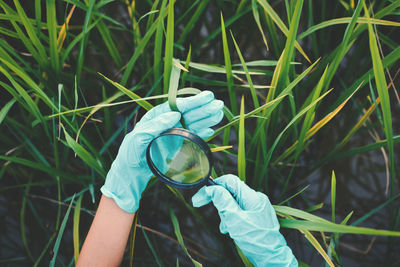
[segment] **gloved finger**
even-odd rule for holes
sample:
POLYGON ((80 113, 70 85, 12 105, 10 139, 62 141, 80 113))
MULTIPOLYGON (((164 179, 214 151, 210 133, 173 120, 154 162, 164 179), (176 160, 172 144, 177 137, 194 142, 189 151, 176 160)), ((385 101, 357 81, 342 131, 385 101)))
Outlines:
POLYGON ((212 201, 214 205, 220 214, 221 215, 225 213, 233 212, 237 212, 238 209, 240 209, 236 201, 229 192, 228 190, 221 186, 205 186, 198 191, 192 198, 192 202, 194 207, 200 207, 209 203, 212 201))
POLYGON ((159 135, 163 132, 169 129, 174 127, 179 121, 182 115, 178 112, 167 112, 165 113, 160 115, 148 121, 143 122, 140 124, 140 128, 136 131, 147 134, 149 139, 151 139, 159 135))
MULTIPOLYGON (((189 97, 177 98, 177 106, 180 112, 184 113, 192 109, 205 105, 210 102, 214 100, 214 94, 210 91, 204 91, 196 95, 189 97)), ((145 122, 150 120, 158 116, 167 112, 171 112, 171 110, 168 101, 154 107, 150 110, 141 118, 141 122, 145 122)))
POLYGON ((204 91, 194 96, 193 96, 182 98, 177 98, 177 106, 180 112, 183 113, 188 112, 188 111, 204 105, 214 100, 214 94, 210 91, 204 91))
POLYGON ((215 183, 222 186, 232 193, 241 208, 245 210, 255 210, 263 205, 264 200, 261 200, 261 193, 257 192, 248 186, 236 176, 231 174, 227 174, 215 179, 214 178, 215 183))
POLYGON ((200 120, 189 124, 187 124, 189 129, 190 130, 196 132, 197 132, 204 128, 208 128, 213 126, 219 123, 222 119, 224 115, 225 114, 221 111, 219 111, 219 112, 206 118, 200 120))
POLYGON ((184 113, 184 118, 186 123, 189 124, 201 120, 217 113, 221 111, 224 106, 224 102, 220 100, 214 100, 204 105, 200 106, 199 106, 184 113))
POLYGON ((214 134, 214 130, 210 128, 206 128, 196 131, 195 132, 197 135, 203 139, 206 139, 210 137, 214 134))

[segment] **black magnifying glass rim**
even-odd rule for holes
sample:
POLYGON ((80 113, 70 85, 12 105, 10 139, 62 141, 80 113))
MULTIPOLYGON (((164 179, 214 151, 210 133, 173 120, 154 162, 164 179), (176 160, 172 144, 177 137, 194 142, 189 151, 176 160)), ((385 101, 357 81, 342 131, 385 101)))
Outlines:
POLYGON ((148 146, 146 152, 146 159, 149 167, 153 174, 163 182, 171 186, 178 188, 184 188, 189 189, 198 187, 207 183, 210 178, 213 160, 211 150, 207 144, 202 138, 190 131, 182 128, 172 128, 162 133, 151 141, 148 146), (161 137, 167 135, 175 135, 180 136, 189 140, 199 146, 206 156, 209 162, 210 167, 207 175, 201 179, 197 182, 193 183, 183 183, 177 182, 171 179, 166 176, 156 167, 151 158, 150 153, 150 149, 154 141, 161 137))

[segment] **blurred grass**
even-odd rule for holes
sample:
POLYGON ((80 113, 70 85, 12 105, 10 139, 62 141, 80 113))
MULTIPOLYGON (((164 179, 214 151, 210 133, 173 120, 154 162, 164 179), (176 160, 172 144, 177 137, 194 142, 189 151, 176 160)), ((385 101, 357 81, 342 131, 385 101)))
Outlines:
MULTIPOLYGON (((26 1, 0 1, 0 86, 2 90, 0 101, 0 192, 13 196, 18 205, 20 240, 23 246, 17 257, 8 257, 0 262, 10 263, 19 261, 40 266, 55 248, 52 264, 71 265, 76 259, 86 229, 80 212, 88 210, 99 197, 99 189, 116 154, 121 138, 130 131, 143 113, 170 97, 172 104, 178 94, 197 94, 201 90, 212 90, 217 97, 224 100, 225 120, 215 128, 215 133, 208 141, 217 150, 213 177, 231 172, 236 173, 252 187, 269 195, 272 201, 286 200, 275 206, 283 228, 296 229, 310 245, 304 249, 320 255, 319 260, 329 266, 341 265, 346 254, 339 247, 343 233, 399 236, 400 211, 398 207, 398 145, 400 139, 396 112, 400 104, 394 96, 396 77, 391 77, 399 69, 400 49, 398 38, 400 1, 377 1, 372 4, 364 1, 317 2, 300 0, 271 3, 265 0, 239 1, 159 1, 149 2, 100 0, 26 1), (340 177, 325 170, 342 159, 353 160, 381 150, 388 151, 388 165, 390 169, 390 192, 383 201, 366 213, 340 212, 340 177), (323 185, 331 175, 330 208, 309 196, 309 178, 313 173, 323 185), (368 219, 384 209, 389 209, 391 229, 383 230, 368 219), (49 215, 43 205, 31 200, 29 194, 46 195, 55 202, 54 214, 49 215), (73 224, 66 223, 71 207, 75 207, 73 224), (72 235, 72 244, 63 244, 62 235, 72 235), (378 139, 361 138, 369 132, 377 132, 378 139), (65 201, 72 201, 64 216, 65 201), (87 190, 91 197, 86 200, 82 197, 87 190), (34 229, 44 237, 36 238, 34 229), (357 226, 365 222, 370 228, 357 226), (79 197, 77 201, 72 198, 75 192, 79 197), (327 144, 323 136, 331 136, 327 144), (336 127, 334 135, 329 134, 336 127)), ((131 239, 136 245, 124 262, 163 266, 171 263, 202 262, 195 254, 188 254, 186 247, 194 245, 184 235, 194 229, 181 217, 182 213, 193 219, 212 240, 211 244, 203 244, 218 254, 208 259, 215 265, 247 262, 233 244, 216 234, 217 220, 208 213, 196 210, 179 190, 163 187, 152 181, 144 195, 144 199, 154 198, 160 203, 176 204, 183 209, 176 213, 157 206, 157 211, 172 220, 176 236, 184 251, 172 253, 158 245, 154 236, 143 231, 131 239)), ((399 239, 395 236, 387 245, 388 252, 399 246, 399 239)), ((381 170, 370 170, 372 175, 380 175, 381 170)), ((292 244, 295 239, 291 234, 286 236, 292 244)), ((147 209, 140 212, 145 221, 147 209)), ((308 261, 296 255, 301 262, 308 261)))

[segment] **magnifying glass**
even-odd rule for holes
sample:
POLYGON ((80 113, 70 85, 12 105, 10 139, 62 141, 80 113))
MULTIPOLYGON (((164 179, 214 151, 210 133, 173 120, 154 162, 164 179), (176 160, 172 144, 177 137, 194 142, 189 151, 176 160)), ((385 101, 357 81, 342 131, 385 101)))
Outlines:
POLYGON ((204 185, 215 185, 210 175, 212 167, 212 155, 209 147, 205 141, 200 137, 192 132, 182 128, 173 128, 164 132, 160 135, 152 140, 148 146, 146 152, 146 159, 150 169, 156 177, 166 184, 179 188, 187 188, 185 189, 195 188, 204 185))

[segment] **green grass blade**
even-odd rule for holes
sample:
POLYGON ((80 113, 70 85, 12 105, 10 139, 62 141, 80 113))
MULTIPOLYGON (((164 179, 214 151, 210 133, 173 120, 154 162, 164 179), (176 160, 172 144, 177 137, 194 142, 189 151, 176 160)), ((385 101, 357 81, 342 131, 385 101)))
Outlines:
POLYGON ((42 60, 47 60, 47 57, 44 46, 41 43, 31 22, 28 18, 24 10, 19 1, 20 0, 14 0, 14 3, 20 18, 30 39, 35 46, 42 60))
POLYGON ((238 254, 242 261, 245 267, 253 267, 253 265, 250 261, 243 253, 241 249, 235 244, 235 247, 238 253, 238 254))
MULTIPOLYGON (((270 4, 265 0, 257 0, 258 3, 263 7, 266 12, 270 17, 276 24, 281 31, 287 36, 288 36, 289 32, 288 28, 286 26, 279 16, 274 10, 270 4)), ((297 41, 295 41, 295 44, 294 44, 296 48, 307 60, 307 61, 311 63, 310 59, 308 57, 297 41)), ((299 1, 295 2, 298 3, 299 1)))
POLYGON ((265 45, 267 50, 269 50, 269 49, 266 37, 262 28, 261 24, 260 17, 256 0, 252 0, 251 7, 252 5, 252 11, 254 19, 255 20, 260 33, 263 39, 263 41, 265 45))
MULTIPOLYGON (((341 18, 338 18, 324 21, 316 25, 314 25, 310 27, 305 31, 298 35, 297 40, 300 40, 310 35, 319 30, 323 29, 327 27, 333 26, 341 24, 346 24, 350 23, 352 18, 350 17, 345 17, 341 18)), ((357 23, 362 24, 362 23, 366 24, 370 22, 375 25, 393 26, 396 27, 400 26, 400 23, 398 22, 384 20, 369 18, 364 18, 360 17, 357 19, 357 23)))
POLYGON ((55 0, 47 0, 46 3, 46 8, 47 24, 49 37, 50 61, 51 65, 53 69, 56 73, 58 75, 60 70, 59 59, 58 47, 57 40, 57 32, 56 25, 57 27, 56 12, 56 7, 55 0))
POLYGON ((199 267, 203 266, 202 265, 202 264, 193 259, 191 255, 189 253, 185 245, 181 234, 178 220, 175 215, 172 209, 170 209, 170 214, 171 220, 173 224, 175 234, 180 245, 184 251, 185 253, 190 259, 194 265, 194 266, 199 267))
POLYGON ((230 55, 227 39, 226 35, 225 24, 223 18, 222 11, 221 13, 221 30, 222 38, 223 50, 226 75, 228 86, 227 85, 230 102, 231 109, 234 114, 238 114, 237 102, 236 97, 236 93, 234 89, 234 85, 230 55))
POLYGON ((89 0, 88 7, 88 9, 85 15, 85 17, 82 31, 83 35, 83 37, 80 43, 80 45, 78 57, 77 67, 76 71, 77 83, 80 84, 80 80, 82 73, 83 65, 85 56, 85 52, 87 40, 89 38, 89 34, 88 27, 92 18, 92 13, 95 0, 89 0))
POLYGON ((179 61, 175 59, 172 59, 172 65, 171 76, 169 79, 168 96, 168 100, 169 106, 172 111, 179 111, 176 101, 177 93, 179 82, 181 68, 178 67, 179 61))
POLYGON ((250 75, 243 57, 240 50, 232 33, 231 31, 231 36, 235 46, 237 52, 241 62, 244 70, 246 74, 246 77, 250 87, 250 91, 252 96, 253 103, 255 108, 257 108, 259 107, 259 103, 255 89, 250 75))
MULTIPOLYGON (((377 90, 381 101, 381 108, 383 116, 384 124, 384 129, 387 140, 387 148, 389 152, 390 163, 391 183, 391 192, 393 196, 394 190, 395 171, 394 154, 394 148, 391 111, 389 94, 387 88, 388 88, 385 77, 382 61, 380 57, 379 51, 374 31, 370 22, 368 23, 369 43, 370 51, 373 64, 373 68, 377 90)), ((369 11, 364 3, 364 11, 368 19, 369 17, 369 11)))
MULTIPOLYGON (((192 49, 190 44, 188 54, 186 59, 184 68, 187 70, 189 70, 190 63, 191 59, 191 53, 192 49)), ((185 86, 186 78, 188 74, 189 71, 185 71, 182 75, 181 80, 180 87, 184 87, 185 86)))
MULTIPOLYGON (((138 100, 142 98, 129 90, 122 85, 118 83, 111 80, 100 73, 98 74, 102 77, 117 88, 118 89, 134 100, 138 100)), ((138 104, 144 108, 145 110, 149 110, 154 107, 149 102, 145 101, 144 101, 139 101, 138 104)))
POLYGON ((339 233, 346 234, 344 233, 359 234, 370 235, 383 236, 387 236, 400 237, 400 232, 385 230, 376 229, 361 227, 357 227, 345 225, 335 224, 331 222, 315 222, 300 220, 283 219, 279 219, 281 227, 294 229, 314 231, 331 232, 335 233, 339 233))
POLYGON ((0 124, 2 123, 5 118, 6 118, 7 114, 12 107, 16 101, 16 99, 14 98, 12 99, 3 106, 0 111, 0 124))
MULTIPOLYGON (((156 81, 161 78, 161 73, 162 53, 163 37, 164 23, 164 19, 167 0, 163 0, 161 6, 157 23, 156 31, 155 36, 154 49, 153 70, 154 81, 156 81)), ((160 86, 157 86, 156 90, 156 94, 161 94, 163 90, 160 90, 160 86)))
POLYGON ((29 192, 30 188, 31 178, 25 188, 21 206, 20 215, 20 231, 23 243, 24 246, 28 256, 29 257, 31 261, 35 261, 33 257, 32 253, 29 247, 28 241, 26 236, 25 225, 25 216, 27 196, 29 192))
POLYGON ((148 245, 151 251, 151 252, 155 259, 157 264, 159 267, 163 267, 164 266, 160 258, 155 250, 155 249, 152 244, 148 236, 143 228, 141 228, 142 230, 143 235, 145 238, 146 242, 148 245))
POLYGON ((335 173, 336 172, 332 171, 331 186, 331 198, 332 212, 331 216, 332 218, 332 222, 335 223, 335 212, 336 194, 336 178, 335 173))
POLYGON ((79 255, 79 250, 80 252, 79 245, 80 244, 79 237, 79 223, 80 219, 81 205, 82 199, 84 194, 81 194, 78 199, 75 207, 73 219, 74 219, 73 228, 73 237, 74 255, 75 263, 76 265, 79 255))
POLYGON ((102 19, 97 25, 97 28, 108 50, 111 57, 117 66, 117 68, 121 68, 122 66, 122 60, 119 52, 115 44, 113 39, 114 39, 109 29, 102 19))
POLYGON ((175 0, 170 0, 168 6, 167 28, 166 37, 165 51, 164 66, 164 81, 163 94, 168 93, 168 89, 169 81, 173 63, 173 54, 174 32, 174 4, 175 0))
POLYGON ((187 36, 192 30, 199 18, 204 11, 208 4, 210 0, 201 0, 194 14, 192 15, 190 20, 186 24, 184 29, 177 42, 178 44, 182 44, 186 39, 187 41, 187 36))
POLYGON ((239 122, 238 143, 238 174, 239 178, 243 181, 246 181, 246 166, 245 135, 245 119, 244 114, 245 116, 244 109, 244 96, 242 96, 241 100, 240 115, 239 122))
POLYGON ((63 129, 67 144, 82 160, 97 172, 101 175, 101 177, 105 178, 106 174, 106 173, 99 160, 95 159, 87 150, 73 139, 67 132, 64 127, 62 127, 63 129))
POLYGON ((56 262, 56 260, 58 253, 59 248, 64 231, 67 223, 68 219, 72 206, 74 198, 72 198, 72 199, 65 215, 63 220, 59 231, 57 237, 53 250, 53 256, 51 260, 49 265, 50 267, 54 267, 56 262))

